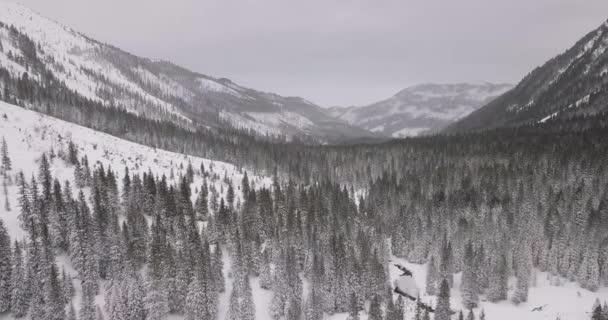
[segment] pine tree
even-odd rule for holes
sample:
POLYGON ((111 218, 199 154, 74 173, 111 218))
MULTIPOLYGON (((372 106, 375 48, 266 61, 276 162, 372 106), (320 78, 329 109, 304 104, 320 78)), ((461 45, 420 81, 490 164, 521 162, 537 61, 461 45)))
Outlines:
POLYGON ((490 277, 490 286, 488 292, 487 297, 490 302, 495 302, 507 299, 507 282, 508 278, 507 271, 507 264, 505 256, 501 255, 493 260, 493 267, 491 271, 490 277))
POLYGON ((6 141, 4 137, 2 139, 2 145, 0 150, 1 164, 1 171, 4 176, 7 172, 12 170, 12 163, 9 155, 8 146, 6 141))
POLYGON ((75 144, 70 140, 68 143, 68 163, 72 165, 76 165, 79 164, 78 155, 78 150, 75 144))
POLYGON ((273 279, 272 271, 270 267, 270 262, 267 251, 264 251, 263 256, 263 260, 261 264, 260 277, 260 287, 268 290, 272 288, 272 277, 273 279))
POLYGON ((79 312, 79 317, 78 315, 79 320, 95 320, 96 316, 96 308, 94 300, 95 294, 91 290, 91 289, 85 286, 82 293, 81 300, 81 306, 79 312))
POLYGON ((12 251, 11 244, 7 229, 5 227, 2 219, 0 219, 0 314, 9 311, 11 304, 11 275, 13 266, 12 251))
POLYGON ((169 312, 168 302, 168 298, 166 292, 164 284, 161 280, 153 280, 149 281, 147 294, 145 300, 146 320, 161 320, 166 318, 169 312))
POLYGON ((197 214, 201 220, 205 220, 207 219, 208 211, 208 193, 207 186, 206 182, 203 182, 197 198, 196 201, 195 206, 195 210, 197 214))
POLYGON ((439 294, 437 299, 435 311, 435 315, 434 320, 449 320, 451 311, 450 308, 450 289, 447 278, 441 281, 440 289, 439 294))
POLYGON ((69 305, 69 307, 66 320, 77 320, 76 312, 74 306, 72 302, 70 302, 69 305))
MULTIPOLYGON (((349 307, 349 315, 347 319, 348 320, 358 320, 360 319, 359 314, 359 309, 358 300, 355 294, 353 294, 355 293, 351 294, 351 299, 349 307)), ((318 307, 314 306, 313 307, 313 308, 318 309, 318 307)), ((308 316, 305 320, 309 320, 308 316)), ((321 319, 319 318, 312 318, 315 319, 321 319)))
POLYGON ((383 320, 383 318, 381 306, 381 301, 379 296, 375 295, 371 303, 369 312, 368 317, 369 320, 383 320))
POLYGON ((466 248, 465 251, 461 284, 461 294, 464 307, 468 309, 474 308, 477 306, 479 299, 478 295, 479 291, 477 281, 475 266, 475 257, 473 249, 472 244, 469 243, 466 248))
POLYGON ((128 279, 124 279, 122 280, 113 280, 112 286, 109 293, 109 296, 106 296, 106 307, 108 311, 109 316, 109 320, 126 320, 128 316, 128 279))
POLYGON ((426 282, 426 293, 429 295, 435 295, 437 292, 436 288, 437 280, 437 270, 434 256, 431 256, 431 257, 427 265, 426 282))
POLYGON ((243 291, 242 295, 241 308, 241 320, 255 320, 255 304, 253 299, 251 285, 250 286, 249 276, 245 275, 243 291))
POLYGON ((217 312, 216 306, 215 293, 210 291, 205 281, 198 278, 195 278, 191 283, 188 290, 188 294, 186 299, 185 312, 185 317, 187 320, 210 319, 214 319, 217 312))
POLYGON ((50 201, 51 197, 52 185, 53 182, 50 170, 50 165, 47 158, 46 153, 43 153, 41 157, 39 166, 38 179, 42 186, 42 196, 45 201, 50 201))
POLYGON ((13 266, 11 276, 11 310, 15 317, 20 318, 26 315, 29 305, 29 285, 26 276, 26 272, 23 256, 23 252, 19 242, 15 242, 12 258, 13 262, 13 266))
POLYGON ((5 210, 5 211, 10 212, 11 210, 11 206, 10 204, 8 190, 7 185, 6 178, 3 178, 3 192, 5 200, 4 206, 5 210))
POLYGON ((126 306, 127 307, 125 319, 134 320, 145 320, 145 306, 144 302, 145 296, 145 291, 143 287, 142 282, 139 276, 130 276, 128 283, 127 300, 128 302, 126 306))
MULTIPOLYGON (((318 286, 318 284, 313 283, 309 291, 309 293, 304 306, 304 316, 305 320, 319 320, 323 318, 322 310, 319 306, 321 303, 318 286)), ((358 316, 358 310, 354 311, 352 309, 352 304, 351 307, 349 319, 354 320, 359 318, 353 318, 351 314, 356 313, 358 316)), ((355 308, 357 307, 355 304, 355 308)))
POLYGON ((75 292, 75 290, 72 279, 70 275, 66 273, 65 268, 63 268, 62 271, 62 290, 64 295, 64 299, 65 303, 71 301, 74 296, 75 292))
POLYGON ((61 320, 65 319, 65 300, 57 270, 55 264, 51 262, 50 272, 47 283, 45 283, 45 291, 44 296, 46 307, 46 314, 45 319, 52 320, 61 320))

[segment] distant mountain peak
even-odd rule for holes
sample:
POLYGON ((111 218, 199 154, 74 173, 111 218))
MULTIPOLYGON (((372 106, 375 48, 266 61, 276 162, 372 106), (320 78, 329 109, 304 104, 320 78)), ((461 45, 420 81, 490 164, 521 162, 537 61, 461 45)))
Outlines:
POLYGON ((454 121, 467 115, 489 101, 512 87, 508 84, 494 84, 489 82, 471 83, 442 84, 427 83, 410 86, 387 99, 367 106, 342 108, 338 107, 330 108, 328 112, 332 115, 360 127, 389 136, 396 137, 413 136, 439 130, 454 121))

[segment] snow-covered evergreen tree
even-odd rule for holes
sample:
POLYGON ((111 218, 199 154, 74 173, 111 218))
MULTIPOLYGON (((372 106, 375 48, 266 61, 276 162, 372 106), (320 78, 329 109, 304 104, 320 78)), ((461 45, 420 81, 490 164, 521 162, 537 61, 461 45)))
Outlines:
POLYGON ((0 313, 4 313, 10 310, 11 304, 11 286, 13 262, 12 255, 11 241, 9 237, 8 232, 4 224, 2 219, 0 219, 0 313))
POLYGON ((465 252, 463 264, 463 269, 461 281, 461 293, 463 304, 463 306, 467 309, 475 308, 477 306, 479 299, 478 294, 479 292, 477 280, 477 275, 475 267, 475 256, 472 244, 469 243, 466 247, 465 252))
POLYGON ((434 320, 449 320, 451 312, 450 305, 450 288, 447 279, 443 279, 441 283, 435 309, 435 315, 434 320))

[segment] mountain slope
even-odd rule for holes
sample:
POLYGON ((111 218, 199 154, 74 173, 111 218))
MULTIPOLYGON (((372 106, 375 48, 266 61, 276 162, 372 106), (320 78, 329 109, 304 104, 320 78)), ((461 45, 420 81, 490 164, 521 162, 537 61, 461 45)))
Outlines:
POLYGON ((556 121, 566 121, 574 117, 593 116, 608 111, 608 51, 608 21, 586 35, 568 50, 550 60, 530 73, 513 89, 448 128, 447 132, 455 132, 471 130, 481 130, 502 127, 511 127, 556 121))
POLYGON ((242 87, 227 79, 219 79, 185 69, 169 62, 152 60, 135 56, 114 47, 96 41, 58 23, 43 17, 20 5, 0 2, 0 67, 6 69, 15 78, 27 73, 30 80, 43 81, 47 71, 68 88, 93 101, 126 109, 136 114, 155 119, 171 121, 185 127, 195 128, 200 126, 211 127, 231 126, 238 129, 251 130, 260 135, 312 138, 321 142, 369 136, 368 132, 327 116, 320 107, 300 98, 286 97, 242 87))
POLYGON ((414 136, 420 133, 439 130, 454 121, 467 115, 512 87, 512 85, 483 83, 477 84, 460 83, 458 84, 424 84, 410 87, 403 90, 390 98, 367 106, 357 107, 334 107, 329 110, 329 114, 350 123, 372 131, 395 137, 408 136, 414 136))

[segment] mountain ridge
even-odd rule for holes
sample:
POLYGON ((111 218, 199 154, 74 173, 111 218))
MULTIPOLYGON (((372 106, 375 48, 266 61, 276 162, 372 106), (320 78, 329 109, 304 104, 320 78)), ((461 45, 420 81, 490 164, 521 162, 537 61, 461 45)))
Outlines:
POLYGON ((407 87, 389 98, 366 106, 334 107, 327 109, 330 115, 371 131, 378 132, 388 136, 397 137, 409 136, 438 131, 453 121, 462 117, 475 110, 511 87, 511 84, 483 82, 473 83, 460 82, 443 84, 425 83, 407 87))
POLYGON ((517 127, 525 125, 531 125, 597 115, 607 111, 608 91, 606 87, 608 83, 608 21, 605 21, 597 28, 589 32, 568 49, 547 61, 527 74, 516 86, 482 108, 446 128, 445 133, 454 133, 468 131, 478 131, 504 127, 517 127))
POLYGON ((166 120, 194 129, 198 126, 213 127, 229 126, 261 135, 284 137, 288 140, 296 138, 324 143, 343 139, 375 136, 366 131, 327 116, 319 106, 299 97, 286 97, 241 86, 226 78, 218 78, 185 68, 167 60, 155 60, 135 55, 112 45, 103 43, 60 23, 42 16, 23 5, 0 1, 0 21, 5 26, 0 29, 0 41, 6 48, 0 51, 0 63, 16 78, 25 72, 30 73, 31 78, 42 78, 29 65, 39 63, 51 72, 70 89, 89 99, 106 104, 121 107, 134 113, 155 119, 166 120), (20 34, 33 41, 32 57, 25 55, 20 45, 20 34))

